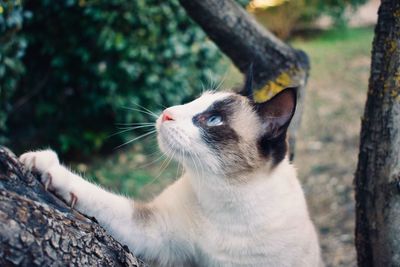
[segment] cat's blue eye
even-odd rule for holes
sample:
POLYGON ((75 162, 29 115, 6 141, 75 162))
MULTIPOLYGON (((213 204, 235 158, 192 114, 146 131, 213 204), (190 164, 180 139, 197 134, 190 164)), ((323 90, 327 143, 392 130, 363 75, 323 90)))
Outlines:
POLYGON ((208 126, 219 126, 223 124, 223 121, 221 116, 217 115, 212 115, 214 116, 211 116, 207 119, 206 124, 208 126))

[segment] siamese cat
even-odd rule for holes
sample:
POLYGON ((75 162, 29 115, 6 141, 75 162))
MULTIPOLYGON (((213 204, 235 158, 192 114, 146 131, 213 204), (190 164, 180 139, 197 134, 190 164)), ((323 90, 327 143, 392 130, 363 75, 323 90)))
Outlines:
POLYGON ((52 190, 80 212, 92 216, 120 242, 127 245, 134 253, 152 266, 181 267, 192 266, 217 267, 251 267, 306 267, 323 266, 317 234, 309 215, 304 195, 293 165, 288 161, 287 129, 296 108, 296 89, 286 89, 265 103, 254 103, 251 82, 246 82, 246 87, 242 94, 231 92, 206 92, 192 102, 165 109, 156 122, 158 145, 163 152, 173 157, 184 166, 184 174, 150 203, 141 203, 120 195, 115 194, 87 181, 61 164, 55 152, 48 150, 29 152, 20 156, 20 160, 29 169, 34 169, 41 173, 41 179, 46 189, 52 190))

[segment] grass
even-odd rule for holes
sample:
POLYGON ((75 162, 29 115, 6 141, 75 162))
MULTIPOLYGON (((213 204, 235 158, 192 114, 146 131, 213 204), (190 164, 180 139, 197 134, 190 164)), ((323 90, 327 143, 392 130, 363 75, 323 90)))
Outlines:
MULTIPOLYGON (((358 29, 334 30, 306 39, 296 38, 291 42, 294 47, 304 50, 310 57, 312 67, 308 85, 302 124, 298 139, 295 163, 306 194, 312 216, 319 230, 324 258, 328 266, 355 266, 355 253, 353 244, 354 208, 352 182, 357 160, 360 123, 367 91, 367 83, 369 75, 370 54, 373 32, 369 27, 358 29)), ((78 169, 107 187, 141 199, 148 199, 157 194, 166 186, 180 175, 175 163, 164 169, 163 160, 153 163, 159 156, 154 136, 122 150, 118 150, 111 157, 95 159, 90 165, 77 165, 78 169)), ((233 67, 229 67, 226 76, 225 87, 229 87, 241 82, 243 76, 233 67)))

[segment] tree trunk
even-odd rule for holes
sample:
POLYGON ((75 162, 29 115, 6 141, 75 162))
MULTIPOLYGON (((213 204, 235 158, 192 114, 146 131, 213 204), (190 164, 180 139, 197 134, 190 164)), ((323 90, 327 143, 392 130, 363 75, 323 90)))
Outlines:
POLYGON ((294 49, 280 40, 255 21, 256 20, 233 0, 179 0, 181 4, 186 10, 192 19, 200 25, 206 33, 216 44, 233 62, 242 73, 246 72, 250 64, 253 63, 254 69, 254 82, 255 90, 254 97, 256 102, 265 102, 284 89, 290 87, 297 88, 298 96, 298 108, 289 130, 289 142, 291 145, 291 152, 293 157, 295 138, 300 122, 304 97, 304 91, 309 71, 309 63, 307 55, 304 52, 294 49))
POLYGON ((356 192, 356 243, 359 266, 400 266, 400 0, 382 0, 380 8, 378 21, 375 31, 375 38, 373 44, 371 72, 369 83, 368 97, 362 122, 360 149, 358 165, 355 178, 356 192))
POLYGON ((117 266, 145 266, 142 262, 134 257, 127 248, 119 243, 106 233, 104 229, 96 223, 94 218, 88 218, 72 209, 44 188, 32 173, 26 172, 15 156, 6 148, 0 146, 0 266, 117 266))

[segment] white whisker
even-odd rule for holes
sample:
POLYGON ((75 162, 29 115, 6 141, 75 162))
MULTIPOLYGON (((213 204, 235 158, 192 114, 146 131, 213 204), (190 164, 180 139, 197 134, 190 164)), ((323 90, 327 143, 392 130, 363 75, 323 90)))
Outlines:
POLYGON ((142 123, 115 123, 115 125, 122 126, 135 126, 150 125, 154 125, 157 123, 151 122, 152 123, 148 122, 144 122, 142 123))
POLYGON ((203 165, 198 155, 194 150, 191 154, 192 154, 194 161, 195 159, 197 163, 198 163, 200 171, 198 171, 198 175, 202 177, 204 176, 204 170, 203 165), (200 172, 201 170, 201 174, 200 172))
POLYGON ((209 71, 207 75, 208 77, 208 86, 212 91, 214 88, 214 81, 211 71, 209 71))
POLYGON ((156 127, 153 125, 143 125, 139 126, 131 126, 117 127, 117 129, 122 130, 128 130, 128 129, 132 130, 136 129, 145 128, 156 127))
POLYGON ((122 148, 121 147, 133 142, 147 136, 152 134, 156 132, 158 130, 153 130, 149 132, 144 134, 129 141, 124 143, 124 144, 118 146, 114 149, 122 148))
MULTIPOLYGON (((174 156, 176 151, 171 151, 173 152, 172 155, 165 160, 164 161, 161 166, 159 170, 159 171, 158 175, 148 184, 151 184, 158 180, 169 165, 171 162, 174 156)), ((173 149, 169 150, 170 151, 173 149)))
POLYGON ((193 154, 198 160, 198 162, 201 168, 202 175, 203 177, 205 173, 204 172, 204 167, 198 154, 199 153, 193 152, 193 154))
POLYGON ((162 168, 159 174, 156 178, 160 177, 161 175, 169 165, 171 162, 176 152, 177 151, 173 151, 172 157, 171 155, 168 160, 163 169, 162 168))
POLYGON ((109 138, 116 135, 126 132, 131 131, 137 129, 143 128, 154 127, 151 125, 148 125, 144 126, 138 126, 134 127, 122 128, 118 128, 122 130, 120 131, 119 131, 108 136, 106 137, 109 138))
POLYGON ((143 110, 134 108, 126 107, 122 107, 122 108, 130 110, 139 112, 145 114, 152 116, 156 118, 160 117, 156 114, 152 112, 150 112, 143 110))
MULTIPOLYGON (((144 168, 153 164, 159 161, 163 158, 167 156, 166 155, 165 153, 161 153, 163 154, 156 159, 148 163, 147 163, 144 165, 138 167, 135 169, 139 169, 144 168)), ((153 154, 155 154, 154 152, 153 154)))
MULTIPOLYGON (((166 157, 161 165, 162 167, 168 159, 169 158, 167 154, 168 153, 169 153, 173 150, 172 149, 168 149, 168 152, 164 153, 166 152, 162 152, 162 155, 156 160, 159 161, 162 157, 166 157)), ((160 172, 160 174, 155 177, 149 182, 144 185, 144 187, 148 186, 152 184, 156 181, 157 181, 160 176, 162 172, 160 172)), ((161 168, 160 166, 160 168, 159 171, 161 168)))
POLYGON ((182 166, 183 169, 182 163, 184 159, 184 153, 183 149, 179 149, 179 157, 177 169, 176 176, 175 180, 178 179, 181 174, 179 174, 179 171, 182 166))
POLYGON ((158 115, 154 112, 150 110, 145 107, 133 102, 133 104, 137 106, 145 111, 146 111, 152 114, 157 117, 160 115, 158 115))
POLYGON ((192 153, 189 153, 191 159, 194 165, 197 175, 198 176, 199 176, 199 172, 197 166, 197 165, 193 157, 192 153))
POLYGON ((219 83, 216 87, 215 89, 216 91, 219 90, 224 83, 226 78, 226 71, 223 77, 219 83))
POLYGON ((201 82, 202 90, 201 94, 202 93, 203 94, 206 90, 206 88, 203 82, 201 82))

